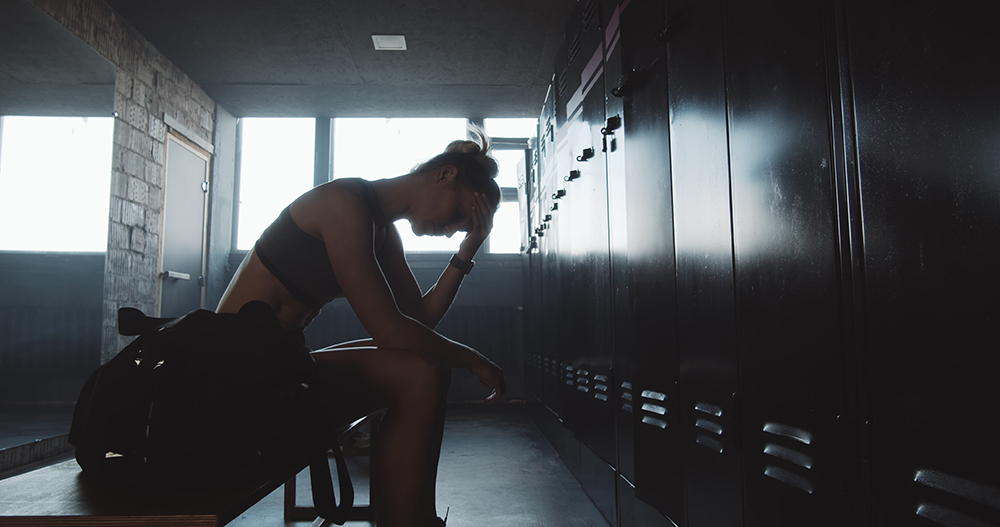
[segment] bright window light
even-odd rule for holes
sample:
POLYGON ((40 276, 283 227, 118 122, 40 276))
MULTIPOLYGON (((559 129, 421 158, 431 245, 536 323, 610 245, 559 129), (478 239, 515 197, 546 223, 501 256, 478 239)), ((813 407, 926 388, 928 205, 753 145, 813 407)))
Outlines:
POLYGON ((104 252, 107 248, 113 133, 113 117, 22 117, 0 117, 0 225, 0 250, 31 251, 104 252))
POLYGON ((493 152, 493 156, 497 161, 500 169, 497 177, 495 180, 500 187, 506 187, 517 188, 518 184, 517 180, 518 168, 518 164, 522 162, 524 158, 524 150, 501 150, 493 152))
POLYGON ((243 118, 242 123, 242 149, 240 175, 239 218, 237 248, 241 250, 250 250, 263 231, 289 203, 313 187, 314 176, 315 120, 311 118, 243 118))
MULTIPOLYGON (((369 180, 390 178, 406 174, 422 162, 442 152, 451 141, 467 138, 467 119, 411 118, 390 119, 384 118, 339 118, 335 120, 334 145, 334 178, 358 177, 369 180)), ((464 237, 464 233, 457 233, 451 237, 418 236, 414 234, 407 220, 398 220, 396 225, 401 237, 404 250, 408 252, 456 252, 464 237)))
POLYGON ((531 138, 537 136, 537 119, 525 118, 488 118, 483 121, 485 133, 490 136, 509 138, 531 138))
POLYGON ((489 237, 489 253, 519 253, 521 244, 520 233, 519 203, 515 202, 503 202, 494 216, 494 226, 489 237))

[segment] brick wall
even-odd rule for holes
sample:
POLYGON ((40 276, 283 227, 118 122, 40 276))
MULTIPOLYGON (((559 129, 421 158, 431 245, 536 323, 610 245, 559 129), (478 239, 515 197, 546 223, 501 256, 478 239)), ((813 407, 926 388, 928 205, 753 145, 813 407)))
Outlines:
POLYGON ((130 340, 118 336, 116 329, 116 312, 120 306, 138 307, 148 314, 158 313, 159 301, 158 259, 162 224, 164 143, 167 128, 163 120, 165 113, 207 141, 213 142, 216 104, 198 86, 101 0, 32 0, 35 4, 117 67, 115 98, 115 119, 108 247, 106 255, 102 331, 102 362, 107 360, 130 340))

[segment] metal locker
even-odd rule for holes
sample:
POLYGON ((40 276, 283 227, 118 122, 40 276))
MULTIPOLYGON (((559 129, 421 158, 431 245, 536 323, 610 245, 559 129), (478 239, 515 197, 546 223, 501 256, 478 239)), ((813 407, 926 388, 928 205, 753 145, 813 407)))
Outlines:
POLYGON ((607 2, 603 10, 605 50, 605 122, 601 130, 600 143, 606 162, 607 177, 609 246, 611 275, 611 304, 613 373, 612 393, 617 441, 617 460, 615 466, 628 483, 634 481, 633 416, 634 395, 633 390, 634 376, 631 359, 632 327, 628 282, 628 255, 624 157, 626 151, 626 136, 621 124, 623 110, 622 99, 608 93, 621 74, 620 21, 621 8, 617 3, 607 2))
POLYGON ((566 25, 566 69, 556 75, 564 80, 565 90, 557 102, 557 115, 562 114, 556 134, 556 148, 557 180, 561 185, 554 197, 559 197, 560 251, 562 262, 562 300, 561 324, 565 383, 562 388, 563 418, 579 440, 590 443, 595 424, 594 375, 601 375, 600 368, 605 368, 604 378, 610 374, 610 358, 601 365, 600 352, 609 321, 601 319, 599 305, 603 291, 608 291, 606 273, 602 284, 600 272, 595 271, 595 248, 604 239, 603 254, 607 255, 606 226, 594 225, 594 218, 606 210, 606 206, 595 193, 596 181, 603 185, 602 160, 595 157, 590 131, 596 106, 603 122, 603 100, 599 99, 602 89, 602 44, 598 0, 589 0, 578 4, 566 25), (589 148, 590 157, 583 153, 589 148))
POLYGON ((628 247, 627 268, 630 314, 628 333, 634 381, 631 392, 633 399, 634 486, 636 496, 666 515, 679 520, 683 515, 683 491, 680 472, 681 460, 680 422, 678 418, 675 278, 668 120, 664 45, 652 38, 663 26, 664 8, 662 3, 632 1, 619 10, 620 38, 613 52, 620 52, 620 70, 607 75, 612 94, 621 97, 621 135, 628 140, 619 147, 626 149, 623 155, 625 214, 628 247))
POLYGON ((744 517, 746 526, 794 525, 841 526, 850 523, 852 505, 845 493, 845 433, 839 420, 847 416, 844 328, 842 322, 838 227, 832 145, 823 4, 813 2, 730 2, 725 5, 725 51, 734 242, 736 329, 739 364, 744 517))
POLYGON ((541 430, 542 414, 545 406, 544 385, 549 374, 548 359, 543 340, 543 332, 546 328, 543 324, 542 275, 542 256, 540 242, 544 236, 544 228, 548 226, 548 219, 541 212, 542 206, 540 196, 543 173, 549 164, 550 141, 548 131, 551 125, 553 88, 550 83, 539 119, 535 143, 533 176, 529 184, 530 196, 528 200, 529 218, 528 244, 526 251, 528 260, 525 299, 525 339, 526 361, 531 374, 526 378, 529 395, 539 405, 532 413, 541 430))
POLYGON ((673 184, 674 226, 677 278, 680 421, 684 444, 684 483, 687 527, 739 526, 743 520, 742 476, 737 413, 738 392, 731 213, 723 46, 722 1, 690 3, 672 1, 667 3, 667 20, 659 39, 667 41, 667 71, 670 118, 671 178, 673 184))
POLYGON ((995 349, 1000 279, 994 268, 1000 259, 1000 209, 998 196, 1000 48, 995 38, 995 17, 987 4, 968 3, 961 6, 928 2, 851 1, 846 3, 850 66, 856 124, 856 180, 860 182, 859 219, 863 218, 864 251, 856 251, 855 277, 863 283, 863 319, 858 342, 868 384, 865 416, 871 482, 867 521, 872 525, 1000 525, 1000 439, 994 426, 1000 358, 995 349))

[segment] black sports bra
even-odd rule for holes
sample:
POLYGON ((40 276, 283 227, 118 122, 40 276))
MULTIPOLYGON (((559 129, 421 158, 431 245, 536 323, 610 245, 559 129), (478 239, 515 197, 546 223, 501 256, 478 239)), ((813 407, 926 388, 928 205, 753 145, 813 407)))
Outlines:
MULTIPOLYGON (((310 308, 317 309, 341 295, 343 291, 331 267, 325 243, 303 231, 291 218, 289 207, 285 207, 277 218, 262 234, 256 243, 254 249, 262 263, 294 297, 310 308)), ((365 199, 374 217, 378 204, 373 186, 370 182, 362 179, 355 179, 361 185, 365 199)))

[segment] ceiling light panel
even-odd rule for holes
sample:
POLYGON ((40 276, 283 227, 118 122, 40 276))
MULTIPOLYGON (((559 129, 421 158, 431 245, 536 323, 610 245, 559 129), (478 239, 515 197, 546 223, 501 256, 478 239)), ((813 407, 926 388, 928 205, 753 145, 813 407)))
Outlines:
POLYGON ((385 50, 398 51, 407 50, 406 46, 405 37, 402 35, 372 35, 375 50, 385 50))

